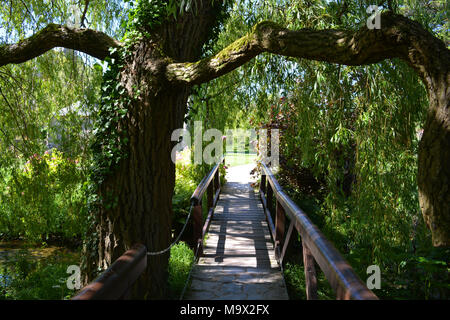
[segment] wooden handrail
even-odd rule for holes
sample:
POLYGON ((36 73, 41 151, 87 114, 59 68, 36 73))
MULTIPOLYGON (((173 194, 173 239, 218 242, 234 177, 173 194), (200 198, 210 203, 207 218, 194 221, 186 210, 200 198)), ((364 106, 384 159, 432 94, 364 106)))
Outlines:
POLYGON ((147 248, 142 244, 137 244, 127 251, 120 257, 105 271, 96 279, 78 292, 71 300, 108 300, 127 299, 129 296, 129 292, 134 283, 144 271, 147 265, 147 248))
POLYGON ((200 201, 217 172, 221 163, 225 161, 223 155, 218 162, 213 168, 201 181, 194 192, 191 197, 191 202, 193 205, 197 205, 200 201))
POLYGON ((274 239, 278 258, 282 262, 291 233, 294 226, 300 234, 302 242, 307 294, 308 299, 317 299, 317 290, 316 286, 317 282, 314 264, 315 260, 325 275, 336 294, 337 299, 376 300, 377 296, 370 290, 366 286, 357 275, 349 264, 333 245, 313 223, 305 213, 286 195, 271 171, 264 163, 261 163, 263 174, 261 180, 260 193, 270 230, 274 239), (270 213, 273 209, 270 203, 271 197, 268 196, 273 192, 277 203, 276 208, 276 220, 274 225, 270 213), (284 220, 285 213, 290 217, 291 224, 285 240, 284 235, 285 230, 284 220))
POLYGON ((198 254, 200 257, 203 253, 203 240, 206 234, 213 216, 215 206, 219 198, 221 188, 220 179, 220 173, 219 168, 221 164, 225 162, 223 155, 218 162, 213 168, 201 181, 191 197, 191 203, 193 207, 193 245, 199 248, 198 254), (202 198, 206 191, 207 193, 208 216, 203 223, 202 198))

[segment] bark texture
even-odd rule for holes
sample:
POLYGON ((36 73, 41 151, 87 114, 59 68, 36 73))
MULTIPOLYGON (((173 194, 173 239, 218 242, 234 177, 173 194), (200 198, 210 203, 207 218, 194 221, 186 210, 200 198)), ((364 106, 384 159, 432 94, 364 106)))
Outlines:
POLYGON ((109 49, 120 47, 121 43, 102 32, 90 29, 77 29, 55 24, 49 24, 48 26, 30 37, 15 44, 0 45, 0 66, 6 65, 11 63, 15 64, 22 63, 41 55, 50 50, 57 47, 62 47, 83 52, 99 59, 104 59, 110 55, 109 49))
MULTIPOLYGON (((98 231, 98 255, 92 258, 88 265, 92 267, 100 266, 104 270, 135 243, 142 243, 152 252, 160 251, 168 247, 172 240, 172 199, 175 182, 175 166, 171 159, 171 151, 175 143, 171 141, 171 135, 174 130, 182 127, 188 98, 190 91, 190 85, 182 83, 170 82, 165 79, 165 68, 168 60, 187 61, 199 58, 203 46, 214 23, 217 9, 206 1, 197 15, 193 13, 186 13, 175 21, 164 25, 154 32, 151 39, 143 39, 132 48, 132 55, 126 61, 119 80, 130 96, 135 96, 137 88, 141 92, 130 106, 125 120, 119 123, 117 130, 125 130, 129 139, 128 146, 128 158, 122 160, 119 169, 102 184, 100 194, 103 198, 118 198, 118 203, 114 208, 108 209, 104 207, 100 209, 98 231)), ((167 275, 169 252, 161 255, 148 257, 148 268, 133 289, 133 297, 138 298, 160 299, 167 297, 167 275)))
POLYGON ((433 243, 434 246, 450 246, 450 104, 449 106, 450 94, 449 86, 450 80, 450 74, 448 70, 450 63, 447 58, 447 69, 440 70, 430 73, 429 77, 425 83, 428 85, 429 101, 429 108, 419 149, 418 177, 419 195, 419 199, 422 212, 425 221, 432 233, 433 243))

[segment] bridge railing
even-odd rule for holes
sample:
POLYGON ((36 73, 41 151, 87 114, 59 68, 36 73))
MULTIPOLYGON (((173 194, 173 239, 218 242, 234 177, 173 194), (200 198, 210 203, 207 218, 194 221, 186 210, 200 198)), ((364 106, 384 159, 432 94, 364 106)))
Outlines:
POLYGON ((191 203, 193 207, 192 215, 193 221, 193 243, 198 246, 198 256, 201 256, 203 252, 203 241, 208 229, 214 213, 214 208, 219 198, 221 189, 220 178, 220 172, 219 168, 222 163, 225 163, 223 155, 218 162, 213 168, 202 180, 199 184, 191 197, 191 203), (207 207, 208 213, 204 223, 203 221, 203 212, 202 207, 203 205, 202 200, 206 191, 207 207))
POLYGON ((147 248, 142 244, 137 244, 127 251, 120 257, 105 271, 96 279, 78 292, 71 300, 112 300, 125 299, 129 298, 130 289, 146 268, 147 264, 147 248))
POLYGON ((317 281, 314 261, 316 261, 322 271, 336 294, 336 299, 354 299, 359 300, 374 299, 378 299, 376 295, 370 290, 366 286, 357 275, 349 264, 342 256, 332 244, 312 222, 309 218, 284 192, 270 169, 262 162, 262 172, 260 188, 260 194, 270 231, 275 244, 275 254, 281 265, 294 227, 295 227, 301 238, 303 250, 303 258, 305 274, 307 299, 317 299, 317 281), (285 216, 289 215, 290 223, 285 237, 285 216), (273 212, 275 204, 275 224, 271 216, 271 212, 273 212), (272 203, 275 197, 276 203, 272 203))

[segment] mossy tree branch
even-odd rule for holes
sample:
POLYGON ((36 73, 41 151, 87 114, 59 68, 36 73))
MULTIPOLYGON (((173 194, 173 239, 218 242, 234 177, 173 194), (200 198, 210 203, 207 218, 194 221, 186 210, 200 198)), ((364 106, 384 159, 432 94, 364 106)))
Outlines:
POLYGON ((271 22, 259 22, 250 33, 239 39, 215 55, 193 63, 172 63, 167 66, 166 76, 171 81, 189 84, 197 84, 209 81, 237 68, 261 53, 266 52, 292 57, 296 57, 347 65, 362 65, 374 63, 387 59, 400 58, 406 61, 424 77, 430 76, 427 70, 433 73, 437 68, 448 67, 450 60, 450 55, 443 42, 433 36, 418 23, 404 17, 388 11, 381 14, 381 29, 370 30, 365 26, 358 31, 333 29, 321 30, 302 29, 298 30, 289 30, 271 22), (439 56, 441 60, 435 60, 439 56))
POLYGON ((62 47, 83 52, 94 57, 102 60, 111 55, 109 49, 120 47, 121 43, 102 32, 89 29, 84 29, 70 28, 65 26, 54 24, 50 24, 32 36, 15 44, 6 44, 0 46, 0 66, 6 65, 11 63, 16 64, 22 63, 37 57, 56 47, 62 47))

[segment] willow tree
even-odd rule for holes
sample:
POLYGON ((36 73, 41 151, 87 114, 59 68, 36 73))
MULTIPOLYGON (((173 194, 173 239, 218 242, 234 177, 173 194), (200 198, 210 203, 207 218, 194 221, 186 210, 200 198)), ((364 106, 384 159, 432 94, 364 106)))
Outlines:
MULTIPOLYGON (((128 37, 120 42, 103 32, 85 28, 72 28, 64 25, 50 24, 30 37, 13 44, 3 44, 0 48, 0 66, 23 63, 59 46, 80 51, 99 59, 109 61, 111 67, 104 80, 100 127, 97 131, 98 160, 100 164, 97 194, 100 200, 95 212, 94 244, 88 257, 88 271, 92 271, 92 266, 106 267, 132 245, 137 242, 144 243, 150 251, 162 250, 171 243, 171 202, 175 179, 174 165, 171 160, 171 132, 182 126, 188 97, 192 87, 224 75, 265 52, 291 57, 296 57, 352 66, 376 63, 386 59, 399 58, 407 62, 419 75, 428 90, 429 108, 419 152, 418 177, 420 203, 424 219, 431 230, 434 246, 448 246, 450 242, 450 150, 449 81, 450 52, 443 43, 416 22, 388 11, 381 14, 381 28, 370 29, 365 25, 358 30, 331 29, 323 30, 306 29, 290 30, 269 21, 258 22, 247 34, 220 51, 207 57, 202 57, 202 48, 211 38, 227 7, 227 1, 155 1, 139 0, 131 11, 128 37)), ((159 298, 164 295, 168 254, 150 257, 147 271, 135 291, 141 297, 159 298)))

